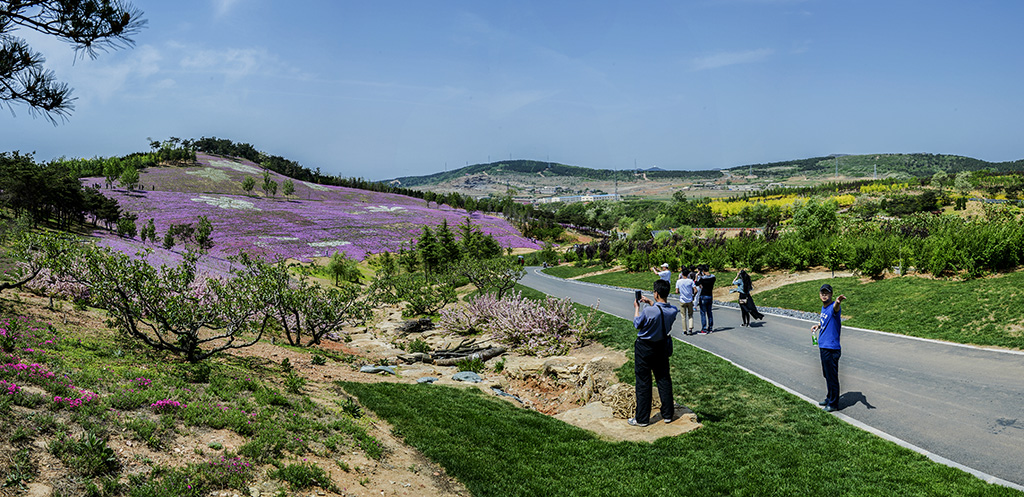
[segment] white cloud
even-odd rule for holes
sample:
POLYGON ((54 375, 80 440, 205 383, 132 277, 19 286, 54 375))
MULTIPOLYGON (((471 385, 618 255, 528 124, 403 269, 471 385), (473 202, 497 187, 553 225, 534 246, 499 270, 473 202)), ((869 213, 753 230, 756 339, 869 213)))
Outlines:
POLYGON ((698 71, 723 67, 740 64, 752 63, 764 60, 774 54, 775 50, 767 48, 737 52, 722 52, 702 57, 695 58, 693 61, 693 68, 698 71))
POLYGON ((228 14, 233 8, 236 5, 241 1, 239 0, 213 0, 214 13, 216 17, 221 17, 228 14))
POLYGON ((274 76, 283 76, 301 79, 309 78, 310 76, 282 61, 276 55, 269 53, 265 48, 224 48, 226 49, 183 50, 190 55, 183 56, 180 61, 180 66, 184 69, 201 72, 209 72, 222 74, 230 80, 236 80, 255 75, 274 76))

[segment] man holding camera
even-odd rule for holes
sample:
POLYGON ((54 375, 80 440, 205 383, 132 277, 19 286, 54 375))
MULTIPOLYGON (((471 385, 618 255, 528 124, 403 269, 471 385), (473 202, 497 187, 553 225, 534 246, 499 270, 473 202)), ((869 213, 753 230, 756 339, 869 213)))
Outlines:
POLYGON ((636 291, 634 325, 638 332, 634 347, 636 407, 635 417, 628 420, 629 425, 643 427, 650 423, 650 413, 652 398, 652 371, 657 383, 661 404, 661 416, 665 423, 674 421, 674 402, 672 396, 672 384, 670 374, 669 361, 672 351, 672 338, 669 333, 680 310, 667 302, 670 287, 669 282, 659 278, 653 285, 654 301, 641 295, 640 290, 636 291), (641 303, 647 304, 641 309, 641 303))

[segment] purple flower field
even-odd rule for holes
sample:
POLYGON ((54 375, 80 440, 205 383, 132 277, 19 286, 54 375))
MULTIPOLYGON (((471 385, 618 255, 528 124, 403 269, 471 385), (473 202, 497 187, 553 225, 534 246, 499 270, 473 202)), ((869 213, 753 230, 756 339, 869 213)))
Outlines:
MULTIPOLYGON (((538 244, 524 237, 504 219, 433 204, 412 197, 294 181, 295 192, 286 199, 281 192, 285 177, 271 171, 271 179, 278 183, 277 195, 267 198, 262 189, 263 169, 252 162, 197 154, 198 166, 151 168, 140 172, 140 183, 145 190, 130 193, 122 189, 104 189, 102 178, 87 178, 82 181, 86 186, 99 185, 103 194, 116 199, 124 211, 138 216, 137 225, 140 229, 150 219, 154 220, 158 236, 162 237, 171 224, 196 223, 200 216, 206 216, 212 225, 214 245, 209 254, 213 259, 222 261, 242 250, 268 258, 281 257, 307 261, 339 251, 356 260, 385 251, 396 252, 402 244, 419 236, 423 226, 437 227, 446 219, 453 230, 468 217, 483 233, 491 235, 504 247, 540 248, 538 244), (245 194, 241 184, 247 175, 257 182, 250 195, 245 194)), ((97 230, 101 244, 132 255, 143 246, 139 240, 122 238, 104 230, 97 230)), ((155 250, 149 262, 176 264, 184 247, 176 246, 171 252, 160 248, 159 244, 147 241, 145 247, 155 250)), ((208 268, 213 274, 227 272, 226 261, 222 268, 208 268)))

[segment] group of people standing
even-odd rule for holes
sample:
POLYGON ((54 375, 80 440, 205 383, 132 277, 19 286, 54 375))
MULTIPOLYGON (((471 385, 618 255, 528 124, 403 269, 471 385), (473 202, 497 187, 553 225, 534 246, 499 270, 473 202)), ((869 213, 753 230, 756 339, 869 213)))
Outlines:
MULTIPOLYGON (((634 363, 636 403, 635 416, 627 421, 629 425, 643 427, 651 423, 652 373, 657 384, 661 403, 660 416, 665 423, 671 423, 675 418, 669 362, 673 347, 670 331, 679 313, 684 315, 684 333, 693 335, 693 303, 697 301, 702 323, 701 334, 713 332, 712 295, 715 278, 706 265, 697 266, 692 273, 684 267, 676 284, 682 310, 668 303, 671 277, 670 267, 667 263, 651 270, 660 277, 653 284, 654 300, 642 296, 638 290, 635 302, 634 326, 638 332, 634 347, 634 363)), ((818 323, 812 327, 812 334, 819 349, 823 375, 826 381, 826 398, 818 403, 828 413, 839 409, 840 388, 838 374, 838 363, 840 358, 841 304, 846 298, 843 294, 834 299, 832 286, 824 283, 819 292, 822 308, 818 323)), ((736 287, 729 292, 737 292, 744 326, 749 326, 750 319, 762 320, 765 316, 756 309, 750 294, 752 288, 751 279, 745 270, 741 270, 733 282, 736 287)))
MULTIPOLYGON (((707 265, 698 265, 691 270, 685 266, 681 269, 679 278, 675 283, 676 292, 680 301, 680 311, 683 315, 684 335, 694 335, 694 307, 696 306, 700 315, 701 327, 698 333, 707 334, 714 332, 713 301, 713 290, 717 279, 707 265)), ((741 270, 733 283, 737 287, 729 292, 738 292, 742 321, 742 326, 748 326, 752 317, 756 320, 764 320, 764 315, 758 311, 750 294, 753 288, 750 277, 745 270, 741 270)), ((671 273, 669 264, 665 263, 658 268, 650 268, 661 279, 671 283, 671 273)))

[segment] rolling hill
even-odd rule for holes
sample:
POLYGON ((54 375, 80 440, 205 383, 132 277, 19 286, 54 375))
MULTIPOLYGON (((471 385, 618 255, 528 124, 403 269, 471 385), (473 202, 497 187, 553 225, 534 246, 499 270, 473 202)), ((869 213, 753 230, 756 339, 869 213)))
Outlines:
MULTIPOLYGON (((212 259, 219 261, 242 250, 268 258, 282 257, 306 261, 339 251, 354 259, 361 260, 367 255, 388 251, 394 252, 420 234, 423 226, 438 226, 444 221, 454 228, 468 219, 484 233, 492 236, 504 247, 539 248, 537 244, 525 238, 504 219, 428 203, 422 200, 400 195, 294 181, 295 192, 287 198, 281 194, 269 196, 261 190, 264 169, 248 160, 198 154, 196 166, 147 168, 139 174, 143 191, 103 188, 103 178, 84 178, 84 185, 98 186, 104 195, 117 199, 125 213, 136 216, 139 228, 152 218, 160 237, 173 224, 195 224, 202 215, 212 223, 214 247, 209 251, 212 259), (248 176, 256 180, 257 186, 250 195, 243 190, 242 182, 248 176)), ((106 231, 97 231, 102 244, 131 254, 142 248, 153 249, 152 262, 173 261, 180 258, 182 247, 165 250, 156 243, 123 238, 106 231)), ((270 179, 280 185, 290 178, 271 172, 270 179)))

